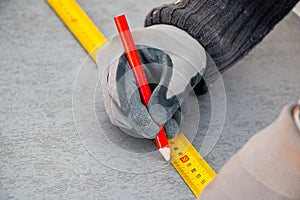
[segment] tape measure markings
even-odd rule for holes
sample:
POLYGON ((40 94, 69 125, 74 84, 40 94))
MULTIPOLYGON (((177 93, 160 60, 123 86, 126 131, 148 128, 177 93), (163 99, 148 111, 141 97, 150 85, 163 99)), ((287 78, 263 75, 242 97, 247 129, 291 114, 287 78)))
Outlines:
POLYGON ((96 61, 96 57, 97 49, 104 44, 107 40, 103 34, 99 30, 87 15, 77 3, 76 1, 72 0, 47 0, 48 3, 57 14, 61 18, 64 23, 70 30, 79 42, 84 48, 91 56, 96 61))
POLYGON ((217 175, 213 170, 207 163, 200 155, 197 151, 184 135, 181 131, 176 138, 169 139, 171 151, 171 162, 174 167, 192 191, 197 198, 200 194, 204 187, 217 175))

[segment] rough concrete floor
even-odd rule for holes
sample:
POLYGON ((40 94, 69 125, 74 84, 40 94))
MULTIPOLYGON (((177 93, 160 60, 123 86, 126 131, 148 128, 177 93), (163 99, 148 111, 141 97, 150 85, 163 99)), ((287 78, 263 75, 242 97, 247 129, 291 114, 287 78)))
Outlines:
MULTIPOLYGON (((0 0, 0 39, 1 43, 0 58, 0 106, 0 199, 183 199, 194 199, 193 195, 173 169, 168 167, 152 172, 139 174, 123 172, 113 169, 97 161, 87 150, 79 137, 73 120, 72 109, 72 88, 79 66, 86 57, 85 52, 44 1, 0 0)), ((221 136, 216 145, 206 158, 216 171, 256 132, 273 121, 286 103, 295 102, 300 93, 299 87, 300 83, 299 72, 300 59, 299 55, 300 49, 300 20, 292 13, 277 26, 273 32, 246 57, 234 67, 226 72, 223 77, 227 98, 227 112, 225 124, 221 136)), ((164 2, 163 0, 132 1, 91 0, 79 2, 107 37, 115 33, 112 16, 122 13, 127 13, 132 28, 141 27, 145 15, 151 8, 164 2)), ((201 133, 192 141, 198 150, 201 144, 201 133)), ((204 96, 200 98, 204 106, 209 107, 209 98, 204 96)), ((126 158, 120 158, 119 163, 121 167, 126 158)))

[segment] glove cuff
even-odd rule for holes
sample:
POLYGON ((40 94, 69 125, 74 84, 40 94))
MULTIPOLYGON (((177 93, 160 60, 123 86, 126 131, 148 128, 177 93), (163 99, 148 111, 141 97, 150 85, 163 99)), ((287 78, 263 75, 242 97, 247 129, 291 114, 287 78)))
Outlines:
MULTIPOLYGON (((168 4, 155 8, 148 14, 145 20, 145 27, 157 24, 166 24, 175 26, 185 31, 198 41, 210 55, 221 72, 230 67, 247 53, 270 32, 273 28, 296 4, 299 0, 283 0, 279 1, 273 0, 216 0, 212 1, 202 0, 180 0, 175 3, 168 4)), ((205 82, 201 82, 203 87, 205 82)), ((200 86, 197 90, 201 90, 200 86)))
POLYGON ((155 8, 147 15, 145 22, 145 27, 157 24, 166 24, 173 25, 187 32, 199 42, 213 58, 220 70, 222 70, 231 65, 252 48, 256 44, 263 39, 266 34, 298 3, 298 0, 280 0, 282 1, 267 0, 263 1, 259 0, 237 0, 233 1, 227 0, 217 0, 213 1, 197 0, 182 0, 174 3, 155 8))

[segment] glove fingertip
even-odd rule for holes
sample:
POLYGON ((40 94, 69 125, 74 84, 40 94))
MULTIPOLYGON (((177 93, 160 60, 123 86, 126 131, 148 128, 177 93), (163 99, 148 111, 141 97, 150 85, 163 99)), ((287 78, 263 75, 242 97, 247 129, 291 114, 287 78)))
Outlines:
POLYGON ((168 118, 167 112, 165 108, 161 105, 159 104, 156 104, 149 106, 149 113, 154 121, 158 124, 165 124, 167 122, 168 118))
POLYGON ((179 126, 177 122, 173 119, 171 119, 165 124, 164 128, 168 139, 169 138, 173 138, 173 137, 177 136, 177 135, 179 131, 179 126))

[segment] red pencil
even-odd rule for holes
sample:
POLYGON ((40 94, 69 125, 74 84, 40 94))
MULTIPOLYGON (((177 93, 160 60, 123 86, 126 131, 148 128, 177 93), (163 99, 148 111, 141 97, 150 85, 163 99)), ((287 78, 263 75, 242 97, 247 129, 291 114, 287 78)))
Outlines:
MULTIPOLYGON (((126 19, 125 15, 121 15, 114 18, 115 23, 119 33, 127 58, 136 79, 140 93, 142 97, 142 100, 145 106, 147 106, 151 96, 151 91, 145 74, 133 39, 126 19)), ((156 144, 159 150, 165 159, 165 160, 169 161, 170 159, 170 150, 167 138, 164 129, 162 125, 159 125, 160 130, 158 136, 155 138, 156 144)))

